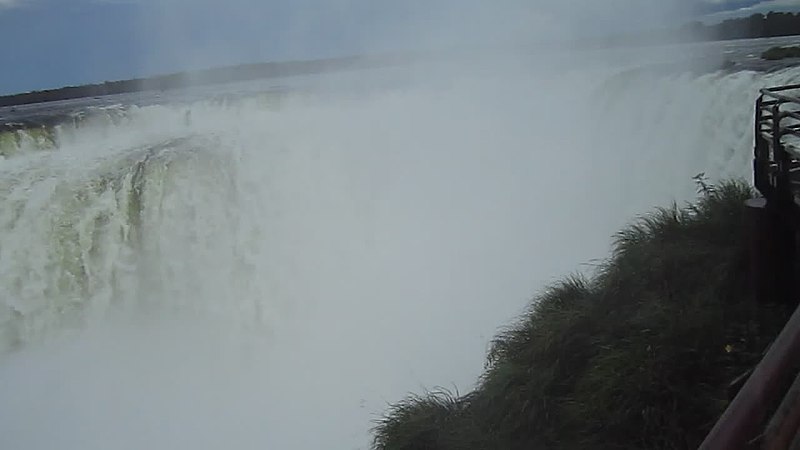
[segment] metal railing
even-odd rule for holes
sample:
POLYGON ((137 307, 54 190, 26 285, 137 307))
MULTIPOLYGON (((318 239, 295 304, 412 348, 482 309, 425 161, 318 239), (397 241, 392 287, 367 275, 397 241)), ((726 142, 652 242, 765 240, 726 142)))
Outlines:
MULTIPOLYGON (((797 283, 794 279, 796 258, 796 235, 798 227, 800 191, 800 85, 790 85, 761 90, 756 102, 755 125, 754 184, 765 199, 750 199, 746 204, 750 237, 751 269, 756 300, 796 304, 797 283)), ((797 369, 800 365, 800 308, 796 308, 786 325, 762 359, 753 370, 701 445, 699 450, 725 450, 748 449, 781 450, 800 448, 800 376, 797 369)))
POLYGON ((755 134, 754 185, 771 204, 791 205, 800 192, 800 84, 770 88, 762 89, 756 103, 755 134))

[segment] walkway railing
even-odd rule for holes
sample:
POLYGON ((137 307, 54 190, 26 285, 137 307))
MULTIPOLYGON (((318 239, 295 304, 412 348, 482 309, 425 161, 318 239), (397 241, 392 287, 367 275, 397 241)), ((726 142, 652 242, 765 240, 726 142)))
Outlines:
POLYGON ((769 202, 778 202, 788 206, 800 189, 800 84, 763 89, 756 103, 754 178, 756 187, 769 202))
MULTIPOLYGON (((763 198, 750 200, 746 203, 751 244, 751 270, 756 301, 797 303, 797 282, 795 278, 796 242, 800 193, 800 84, 773 88, 762 89, 756 103, 755 122, 754 183, 763 198)), ((759 449, 776 450, 800 449, 800 341, 800 309, 796 309, 784 328, 742 386, 700 447, 701 450, 759 449)))

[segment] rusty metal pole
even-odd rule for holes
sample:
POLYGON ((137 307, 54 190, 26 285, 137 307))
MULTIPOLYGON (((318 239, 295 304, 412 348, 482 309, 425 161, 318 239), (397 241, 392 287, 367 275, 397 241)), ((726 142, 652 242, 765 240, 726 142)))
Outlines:
POLYGON ((800 353, 800 309, 796 309, 785 326, 753 373, 720 418, 699 448, 701 450, 732 450, 752 448, 749 443, 759 436, 769 413, 769 409, 783 394, 787 382, 792 376, 792 369, 797 363, 797 358, 800 353))
POLYGON ((764 434, 764 441, 763 450, 785 450, 790 447, 800 427, 800 376, 798 376, 793 383, 788 392, 784 397, 780 405, 770 421, 764 434))

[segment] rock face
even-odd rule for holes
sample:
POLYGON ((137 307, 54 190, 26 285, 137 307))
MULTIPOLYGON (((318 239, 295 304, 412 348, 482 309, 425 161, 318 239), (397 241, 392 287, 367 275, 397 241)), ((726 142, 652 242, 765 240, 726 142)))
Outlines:
POLYGON ((800 46, 786 47, 781 47, 777 46, 769 49, 762 53, 761 58, 767 60, 779 60, 789 58, 796 58, 800 57, 800 46))

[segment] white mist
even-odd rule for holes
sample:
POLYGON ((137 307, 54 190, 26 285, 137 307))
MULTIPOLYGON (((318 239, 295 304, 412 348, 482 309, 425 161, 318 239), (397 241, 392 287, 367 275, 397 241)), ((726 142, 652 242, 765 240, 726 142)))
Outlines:
MULTIPOLYGON (((187 107, 156 106, 133 109, 121 124, 90 127, 71 133, 57 152, 33 152, 2 162, 0 269, 4 296, 0 316, 4 346, 17 348, 0 359, 0 449, 221 449, 368 449, 370 422, 407 393, 440 386, 467 392, 480 375, 488 341, 547 284, 607 255, 610 236, 633 216, 670 201, 692 199, 692 176, 704 170, 711 178, 750 175, 750 108, 757 87, 796 81, 800 72, 689 75, 641 72, 603 63, 556 68, 542 59, 408 71, 400 87, 356 94, 296 95, 276 108, 258 98, 231 104, 200 103, 187 107), (131 187, 136 177, 144 177, 141 217, 131 216, 131 187), (137 176, 136 167, 147 155, 146 170, 137 176)), ((373 82, 367 72, 350 74, 350 86, 373 82)))

